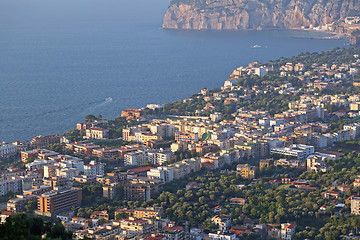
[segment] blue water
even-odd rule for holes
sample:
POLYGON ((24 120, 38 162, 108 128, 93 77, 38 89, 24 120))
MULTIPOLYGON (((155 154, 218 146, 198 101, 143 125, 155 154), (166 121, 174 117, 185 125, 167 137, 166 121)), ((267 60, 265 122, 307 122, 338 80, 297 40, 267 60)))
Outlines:
POLYGON ((75 127, 76 123, 82 121, 87 114, 102 115, 110 120, 120 114, 122 109, 143 107, 150 103, 163 103, 187 97, 205 87, 209 88, 220 87, 233 69, 254 60, 265 62, 283 56, 291 56, 303 51, 313 51, 328 50, 338 46, 343 47, 345 42, 337 40, 325 40, 295 39, 290 36, 320 36, 324 34, 296 31, 245 31, 241 32, 171 31, 161 29, 162 19, 170 0, 76 0, 0 0, 0 141, 28 140, 35 136, 64 132, 75 127), (104 100, 111 96, 114 100, 109 103, 104 100), (260 48, 250 48, 255 44, 263 46, 260 48))

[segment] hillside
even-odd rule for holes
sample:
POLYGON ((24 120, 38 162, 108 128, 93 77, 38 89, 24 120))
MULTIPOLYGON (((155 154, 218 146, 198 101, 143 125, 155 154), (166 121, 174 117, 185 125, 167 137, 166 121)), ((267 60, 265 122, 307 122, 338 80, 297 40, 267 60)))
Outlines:
POLYGON ((257 29, 288 28, 286 29, 304 27, 319 26, 331 23, 341 18, 349 16, 360 15, 360 0, 259 0, 172 0, 164 18, 163 28, 170 29, 188 29, 201 30, 205 29, 218 30, 240 30, 257 29))

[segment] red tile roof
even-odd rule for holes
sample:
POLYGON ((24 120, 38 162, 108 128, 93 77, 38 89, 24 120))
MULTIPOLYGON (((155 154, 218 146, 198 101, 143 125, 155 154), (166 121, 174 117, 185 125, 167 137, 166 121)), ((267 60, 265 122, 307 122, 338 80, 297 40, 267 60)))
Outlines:
POLYGON ((291 229, 295 228, 295 225, 294 224, 290 224, 286 226, 285 229, 287 228, 291 229))
POLYGON ((183 229, 183 227, 182 226, 178 226, 170 227, 167 226, 163 228, 160 230, 167 231, 175 231, 183 229))
POLYGON ((146 167, 141 167, 130 169, 126 172, 131 173, 137 173, 141 172, 148 171, 154 167, 148 166, 146 167))

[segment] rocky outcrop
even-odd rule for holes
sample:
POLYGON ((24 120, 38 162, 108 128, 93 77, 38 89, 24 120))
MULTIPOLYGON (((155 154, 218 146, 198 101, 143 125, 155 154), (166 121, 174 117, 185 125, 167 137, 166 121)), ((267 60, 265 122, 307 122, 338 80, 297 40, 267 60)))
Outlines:
POLYGON ((172 0, 164 18, 163 28, 170 29, 193 29, 200 30, 204 29, 219 30, 223 30, 227 29, 232 30, 261 29, 284 28, 295 28, 317 26, 324 25, 353 14, 360 14, 360 0, 172 0))

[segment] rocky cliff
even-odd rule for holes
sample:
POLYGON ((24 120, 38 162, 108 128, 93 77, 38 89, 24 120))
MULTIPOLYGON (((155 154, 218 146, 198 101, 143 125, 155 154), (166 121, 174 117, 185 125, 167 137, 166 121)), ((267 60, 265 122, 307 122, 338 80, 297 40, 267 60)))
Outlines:
POLYGON ((360 0, 172 0, 164 18, 163 28, 170 29, 194 29, 199 30, 203 29, 220 30, 228 29, 231 30, 260 29, 283 28, 298 28, 303 27, 318 26, 330 23, 343 17, 360 14, 360 0))

